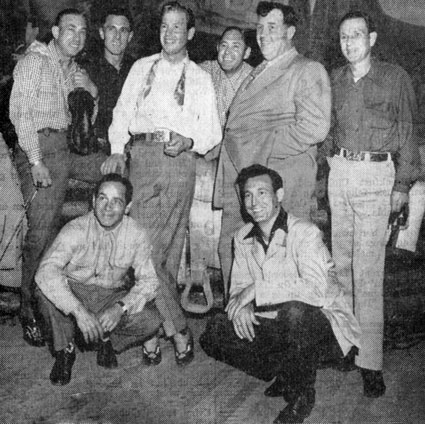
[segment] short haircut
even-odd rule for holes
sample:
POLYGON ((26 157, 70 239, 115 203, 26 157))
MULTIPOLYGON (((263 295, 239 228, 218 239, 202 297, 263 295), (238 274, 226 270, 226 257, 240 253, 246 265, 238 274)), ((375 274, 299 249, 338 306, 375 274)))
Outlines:
POLYGON ((366 26, 368 30, 368 33, 375 32, 376 32, 376 27, 375 23, 371 17, 367 14, 359 10, 352 10, 347 13, 343 16, 339 22, 338 29, 340 29, 342 24, 346 21, 352 19, 364 19, 366 26))
POLYGON ((109 182, 117 182, 122 184, 125 188, 125 201, 127 206, 131 202, 133 194, 133 187, 131 183, 127 178, 120 175, 116 173, 110 173, 105 175, 98 181, 94 190, 94 195, 96 199, 98 195, 102 184, 109 182))
POLYGON ((87 19, 83 12, 75 8, 68 8, 59 12, 55 19, 54 26, 60 26, 61 21, 64 16, 69 15, 73 15, 82 16, 85 20, 87 24, 87 19))
POLYGON ((187 28, 188 30, 195 27, 195 17, 193 11, 189 8, 182 5, 177 1, 172 1, 165 3, 162 7, 160 14, 160 17, 162 21, 164 15, 169 12, 172 11, 176 11, 185 13, 186 17, 187 24, 187 28))
POLYGON ((264 17, 268 15, 272 10, 277 9, 281 11, 283 15, 283 22, 285 25, 297 27, 296 26, 298 22, 298 18, 294 10, 291 6, 287 6, 277 2, 259 1, 256 12, 258 16, 264 17))
POLYGON ((222 33, 218 42, 220 44, 224 37, 228 32, 235 31, 240 33, 245 45, 248 46, 247 34, 245 30, 244 31, 241 27, 235 26, 228 26, 230 27, 226 27, 222 33))
POLYGON ((241 196, 242 199, 244 195, 245 186, 248 180, 248 179, 263 175, 268 175, 272 182, 273 191, 276 193, 278 189, 283 188, 283 181, 280 175, 275 171, 262 165, 258 164, 254 164, 250 166, 242 169, 239 174, 236 180, 236 184, 238 185, 241 196))
POLYGON ((101 16, 100 22, 100 26, 103 26, 106 22, 107 18, 111 15, 118 16, 124 16, 128 21, 130 25, 130 29, 134 28, 133 27, 133 20, 132 16, 130 12, 127 8, 121 7, 112 7, 114 8, 106 9, 106 10, 101 16))

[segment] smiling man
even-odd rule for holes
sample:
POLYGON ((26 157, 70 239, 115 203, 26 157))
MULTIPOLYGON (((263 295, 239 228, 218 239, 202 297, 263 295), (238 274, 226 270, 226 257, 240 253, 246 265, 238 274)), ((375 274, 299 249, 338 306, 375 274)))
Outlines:
POLYGON ((315 188, 317 167, 316 162, 316 144, 324 140, 329 129, 330 121, 330 86, 327 73, 322 65, 306 58, 299 54, 293 44, 297 21, 293 8, 277 2, 259 2, 257 10, 257 41, 265 60, 245 79, 231 105, 228 115, 217 173, 214 196, 214 206, 223 209, 221 234, 219 244, 219 253, 225 286, 227 287, 232 260, 232 238, 236 231, 243 225, 237 191, 234 186, 234 182, 241 169, 254 163, 267 164, 282 176, 286 193, 283 203, 284 208, 298 217, 309 218, 312 204, 312 196, 315 188))
POLYGON ((276 376, 276 380, 265 392, 266 396, 282 396, 288 404, 273 423, 301 423, 310 413, 315 403, 315 381, 320 352, 333 352, 341 356, 345 356, 354 344, 358 346, 359 334, 358 324, 343 297, 342 289, 334 277, 334 265, 318 228, 312 223, 287 213, 280 205, 286 196, 282 179, 278 173, 261 165, 255 164, 242 170, 236 181, 245 210, 251 222, 238 231, 235 237, 235 258, 231 277, 230 298, 226 308, 227 315, 218 313, 210 322, 200 340, 201 346, 211 356, 256 377, 267 381, 276 376))
POLYGON ((82 65, 88 72, 98 89, 99 102, 98 113, 95 124, 95 133, 102 145, 106 144, 108 153, 110 153, 110 146, 108 142, 108 130, 112 120, 113 110, 121 93, 122 87, 134 61, 126 52, 127 47, 133 36, 133 32, 132 28, 133 24, 132 17, 129 11, 123 8, 113 8, 105 11, 100 21, 99 34, 100 38, 103 42, 103 49, 101 57, 90 57, 82 65))
POLYGON ((151 350, 149 337, 155 335, 162 320, 152 301, 157 293, 158 281, 150 256, 151 247, 147 235, 132 218, 126 216, 131 208, 132 186, 128 180, 117 174, 110 174, 104 176, 97 184, 93 198, 94 210, 86 215, 73 220, 64 227, 44 257, 36 274, 37 292, 42 312, 51 330, 56 359, 50 375, 51 384, 62 385, 69 383, 73 364, 75 360, 75 330, 77 326, 87 343, 96 343, 98 348, 97 365, 107 368, 118 367, 115 351, 121 351, 138 341, 145 342, 145 349, 151 350), (135 284, 129 291, 126 275, 131 266, 134 270, 135 284))
POLYGON ((102 166, 102 173, 114 172, 119 168, 124 171, 125 163, 124 147, 128 144, 131 158, 129 175, 134 187, 135 197, 130 213, 144 228, 148 229, 153 245, 152 256, 161 285, 157 305, 165 319, 164 326, 165 334, 174 341, 176 363, 183 366, 193 359, 193 339, 180 306, 177 288, 177 277, 189 220, 189 214, 193 199, 195 182, 195 154, 205 154, 221 141, 222 135, 216 105, 214 89, 210 76, 189 59, 186 46, 195 34, 195 19, 192 11, 176 1, 165 3, 161 11, 160 38, 162 52, 136 61, 131 69, 113 113, 113 119, 109 132, 112 153, 102 166))
POLYGON ((101 177, 100 166, 106 157, 102 153, 85 156, 79 156, 69 152, 67 140, 67 130, 71 120, 67 97, 76 87, 85 88, 95 100, 98 94, 97 86, 91 81, 86 71, 79 69, 73 58, 84 48, 87 30, 86 19, 78 9, 66 9, 59 13, 52 28, 53 41, 37 51, 31 51, 18 62, 14 71, 14 82, 10 102, 10 117, 18 136, 18 144, 15 155, 17 168, 25 201, 32 198, 36 189, 38 190, 28 210, 28 229, 24 243, 21 294, 21 320, 24 332, 24 339, 33 346, 42 346, 44 343, 39 324, 34 313, 35 305, 33 294, 33 279, 43 252, 56 235, 69 178, 76 178, 84 181, 95 182, 101 177))

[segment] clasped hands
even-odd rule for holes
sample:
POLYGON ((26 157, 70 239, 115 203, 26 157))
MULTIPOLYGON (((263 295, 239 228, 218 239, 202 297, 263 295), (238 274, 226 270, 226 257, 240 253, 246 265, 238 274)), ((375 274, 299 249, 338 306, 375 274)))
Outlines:
POLYGON ((252 342, 255 337, 254 325, 259 325, 260 323, 257 319, 254 313, 254 308, 253 301, 255 298, 255 287, 253 283, 236 295, 231 297, 225 309, 227 313, 228 319, 232 321, 235 332, 240 339, 246 339, 252 342))

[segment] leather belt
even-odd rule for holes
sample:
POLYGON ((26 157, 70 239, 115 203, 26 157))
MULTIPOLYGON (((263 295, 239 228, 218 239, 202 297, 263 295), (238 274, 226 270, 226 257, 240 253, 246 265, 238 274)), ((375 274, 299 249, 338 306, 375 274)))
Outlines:
POLYGON ((389 152, 369 152, 365 151, 357 152, 353 152, 344 148, 340 148, 338 147, 336 151, 335 155, 346 158, 347 160, 356 161, 382 162, 392 160, 391 153, 389 152))
POLYGON ((43 128, 37 131, 37 133, 42 134, 47 137, 49 137, 51 133, 60 133, 67 132, 67 129, 58 129, 47 127, 45 128, 43 128))
POLYGON ((170 131, 166 129, 162 129, 149 133, 143 133, 133 134, 131 139, 132 143, 142 142, 151 143, 168 143, 170 140, 170 131))

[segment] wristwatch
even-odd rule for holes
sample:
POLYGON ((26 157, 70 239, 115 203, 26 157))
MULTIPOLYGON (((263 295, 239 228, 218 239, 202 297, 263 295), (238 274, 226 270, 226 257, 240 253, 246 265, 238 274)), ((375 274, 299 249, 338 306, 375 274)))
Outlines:
POLYGON ((120 307, 121 305, 122 311, 123 309, 123 313, 125 316, 128 312, 128 309, 124 302, 123 303, 120 299, 120 301, 118 301, 115 303, 119 305, 120 307))

